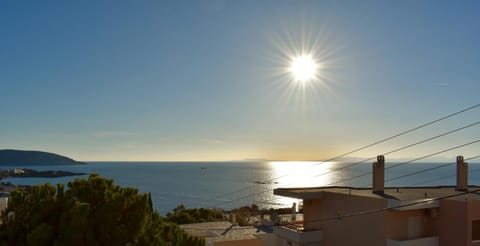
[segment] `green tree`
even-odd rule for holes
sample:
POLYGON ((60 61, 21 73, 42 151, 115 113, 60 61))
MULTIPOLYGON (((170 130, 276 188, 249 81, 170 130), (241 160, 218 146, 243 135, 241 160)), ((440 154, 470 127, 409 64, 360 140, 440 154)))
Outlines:
POLYGON ((122 187, 114 185, 113 180, 103 178, 97 175, 92 175, 87 179, 78 179, 68 184, 68 189, 64 190, 63 185, 54 186, 47 184, 32 187, 28 189, 15 191, 10 194, 8 209, 2 213, 3 222, 0 226, 0 243, 6 245, 108 245, 204 245, 204 240, 190 236, 176 225, 164 221, 153 209, 150 194, 139 194, 136 189, 122 187))
POLYGON ((211 209, 199 208, 187 208, 182 204, 181 204, 174 208, 172 212, 167 213, 166 217, 166 221, 172 222, 178 224, 200 223, 203 222, 222 221, 224 218, 224 213, 221 211, 211 209))

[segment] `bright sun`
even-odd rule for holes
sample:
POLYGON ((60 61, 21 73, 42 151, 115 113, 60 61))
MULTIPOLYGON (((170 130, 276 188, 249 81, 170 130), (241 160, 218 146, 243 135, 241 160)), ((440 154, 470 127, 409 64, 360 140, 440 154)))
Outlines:
POLYGON ((291 72, 295 81, 296 81, 304 83, 312 80, 316 78, 317 76, 318 65, 314 60, 311 55, 303 55, 292 58, 290 63, 289 72, 291 72))

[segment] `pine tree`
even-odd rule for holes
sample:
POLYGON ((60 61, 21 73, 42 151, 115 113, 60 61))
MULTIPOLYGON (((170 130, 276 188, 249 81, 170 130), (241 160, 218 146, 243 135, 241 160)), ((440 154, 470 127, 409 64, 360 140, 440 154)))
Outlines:
POLYGON ((137 189, 115 186, 113 180, 103 178, 97 175, 92 175, 87 179, 78 179, 68 184, 65 191, 63 185, 53 186, 49 184, 34 186, 24 190, 18 190, 11 193, 9 199, 9 207, 2 213, 3 222, 0 226, 0 245, 103 245, 204 245, 204 240, 190 236, 176 225, 164 222, 160 215, 153 210, 151 196, 150 194, 139 194, 137 189))

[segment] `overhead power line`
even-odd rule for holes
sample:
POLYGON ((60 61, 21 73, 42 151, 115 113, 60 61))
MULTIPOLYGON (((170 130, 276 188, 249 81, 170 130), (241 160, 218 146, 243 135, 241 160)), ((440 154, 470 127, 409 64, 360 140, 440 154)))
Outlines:
MULTIPOLYGON (((464 147, 480 142, 480 139, 473 141, 459 145, 436 152, 416 158, 412 159, 408 161, 402 162, 389 167, 386 167, 385 170, 395 168, 410 163, 430 157, 443 153, 464 147)), ((226 204, 245 199, 254 196, 263 194, 267 192, 272 192, 274 188, 268 188, 264 190, 259 192, 258 192, 227 201, 223 201, 215 204, 215 206, 221 205, 222 204, 226 204)), ((340 183, 348 181, 367 176, 372 174, 372 172, 369 172, 358 175, 357 175, 330 183, 323 186, 331 186, 340 183)), ((469 158, 472 159, 474 158, 469 158)))
POLYGON ((391 169, 419 160, 427 158, 433 156, 443 153, 460 148, 464 147, 480 142, 480 139, 473 141, 463 144, 453 147, 442 150, 434 153, 417 158, 411 160, 406 162, 395 164, 391 166, 385 168, 385 170, 391 169))
MULTIPOLYGON (((396 149, 384 153, 381 155, 387 155, 401 151, 415 146, 424 143, 434 140, 459 131, 475 126, 480 124, 480 121, 477 121, 477 122, 463 126, 447 132, 416 142, 396 149)), ((327 174, 328 174, 358 165, 375 159, 377 157, 372 157, 356 162, 355 162, 339 168, 314 176, 315 177, 323 176, 327 174)))
MULTIPOLYGON (((480 107, 480 103, 476 104, 458 111, 444 116, 437 119, 409 129, 393 135, 389 137, 376 141, 370 144, 366 145, 345 153, 323 161, 311 166, 312 167, 326 162, 330 162, 349 155, 371 147, 388 141, 415 131, 455 116, 474 109, 480 107)), ((223 197, 236 193, 244 191, 249 189, 258 185, 257 183, 252 185, 229 192, 214 196, 204 200, 200 203, 205 203, 223 197)), ((268 183, 287 176, 290 174, 287 174, 268 179, 261 183, 268 183)))
MULTIPOLYGON (((457 175, 455 174, 453 175, 447 175, 443 176, 428 180, 426 180, 414 183, 413 186, 416 186, 430 183, 436 181, 445 179, 449 178, 454 177, 457 175)), ((480 168, 476 168, 478 169, 473 169, 468 171, 469 174, 479 172, 480 170, 480 168)), ((480 155, 478 155, 467 159, 465 159, 465 161, 475 159, 480 157, 480 155)))
MULTIPOLYGON (((438 169, 456 164, 456 162, 450 162, 452 163, 448 163, 425 169, 407 174, 385 180, 385 183, 395 180, 396 180, 423 173, 431 171, 438 169)), ((412 186, 416 186, 420 184, 430 183, 431 182, 448 178, 453 177, 455 177, 456 173, 455 175, 450 175, 444 176, 434 179, 431 180, 414 183, 413 182, 412 186)), ((476 155, 476 156, 465 158, 464 161, 467 161, 475 159, 480 158, 480 155, 476 155)), ((274 199, 270 199, 268 200, 255 202, 258 203, 265 204, 269 204, 269 202, 276 200, 274 199)), ((475 169, 469 170, 469 174, 477 172, 480 172, 480 168, 475 169)), ((364 188, 371 187, 371 182, 369 185, 361 186, 359 187, 364 188)))
MULTIPOLYGON (((403 175, 388 179, 385 180, 385 183, 388 182, 395 180, 396 180, 416 175, 434 170, 449 166, 456 164, 456 162, 453 162, 449 163, 437 166, 434 167, 421 170, 407 174, 403 175)), ((478 158, 480 157, 480 155, 476 155, 478 156, 471 157, 467 159, 464 159, 464 162, 465 161, 478 158)))
MULTIPOLYGON (((366 210, 362 210, 357 212, 353 212, 342 215, 330 216, 312 220, 304 221, 304 225, 322 222, 337 221, 341 221, 346 218, 354 217, 371 214, 383 212, 394 209, 399 209, 418 205, 446 199, 453 198, 469 194, 475 194, 479 195, 480 189, 474 189, 476 190, 466 191, 460 193, 449 195, 433 198, 428 198, 423 200, 395 206, 375 209, 366 210)), ((228 228, 211 228, 202 228, 197 230, 224 230, 228 228)), ((262 226, 266 228, 275 227, 279 225, 277 225, 262 226)), ((194 231, 198 229, 192 228, 194 231)), ((294 223, 289 223, 292 224, 294 223)))
MULTIPOLYGON (((480 124, 480 122, 477 122, 461 127, 455 129, 426 139, 420 141, 385 153, 383 155, 391 154, 417 145, 423 143, 427 142, 464 129, 480 124)), ((415 161, 423 159, 442 153, 446 152, 469 145, 473 144, 480 141, 479 140, 457 146, 431 154, 410 160, 410 161, 399 163, 391 167, 387 167, 386 169, 389 169, 404 165, 415 161)), ((370 158, 342 167, 338 168, 322 174, 313 176, 314 177, 322 176, 326 174, 341 170, 366 162, 366 161, 375 159, 377 157, 372 157, 374 158, 370 158)), ((269 189, 264 191, 255 193, 242 197, 238 199, 234 199, 229 201, 223 201, 214 205, 216 206, 222 204, 231 203, 235 201, 247 198, 252 196, 261 194, 265 193, 269 191, 273 191, 273 189, 269 189)), ((349 181, 358 178, 366 176, 371 174, 371 172, 367 172, 369 173, 365 173, 347 178, 342 180, 327 184, 326 186, 328 186, 342 182, 349 181)))
MULTIPOLYGON (((480 139, 474 141, 463 144, 453 147, 449 148, 420 157, 404 162, 398 163, 388 167, 385 167, 385 170, 396 168, 407 164, 430 157, 443 153, 453 150, 457 149, 480 142, 480 139)), ((364 173, 359 175, 353 176, 348 178, 333 182, 327 185, 328 186, 343 182, 348 181, 362 177, 369 175, 373 172, 367 172, 369 173, 364 173)))
POLYGON ((375 213, 382 212, 393 209, 398 209, 426 203, 428 203, 445 199, 452 198, 465 195, 468 194, 480 192, 480 189, 474 189, 476 190, 462 192, 460 193, 434 198, 426 199, 422 201, 414 202, 406 204, 390 207, 376 209, 366 210, 350 213, 343 215, 334 216, 321 218, 320 219, 310 220, 306 222, 308 223, 314 223, 330 221, 335 220, 343 220, 341 219, 352 217, 364 215, 375 213))

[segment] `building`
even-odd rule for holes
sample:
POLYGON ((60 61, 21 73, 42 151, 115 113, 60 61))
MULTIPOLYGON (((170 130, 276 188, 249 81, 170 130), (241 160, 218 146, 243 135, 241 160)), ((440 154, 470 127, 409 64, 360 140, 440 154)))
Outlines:
POLYGON ((250 226, 239 226, 227 221, 222 221, 220 222, 210 222, 190 224, 180 225, 181 228, 191 235, 205 238, 206 246, 270 246, 281 245, 280 239, 276 237, 273 233, 266 231, 262 231, 261 228, 250 226))
POLYGON ((315 245, 337 245, 406 246, 456 246, 460 245, 473 246, 480 246, 480 186, 468 186, 468 166, 461 156, 457 157, 457 186, 422 187, 398 187, 384 188, 384 156, 377 156, 377 162, 373 163, 373 188, 333 187, 299 188, 280 188, 274 190, 274 194, 294 198, 303 199, 304 220, 288 226, 274 227, 274 233, 279 237, 289 242, 290 245, 306 246, 315 245))
POLYGON ((6 208, 7 210, 8 204, 8 193, 4 192, 0 192, 0 213, 4 211, 6 208))
POLYGON ((14 169, 13 170, 13 174, 21 174, 25 173, 24 169, 20 168, 16 168, 14 169))

